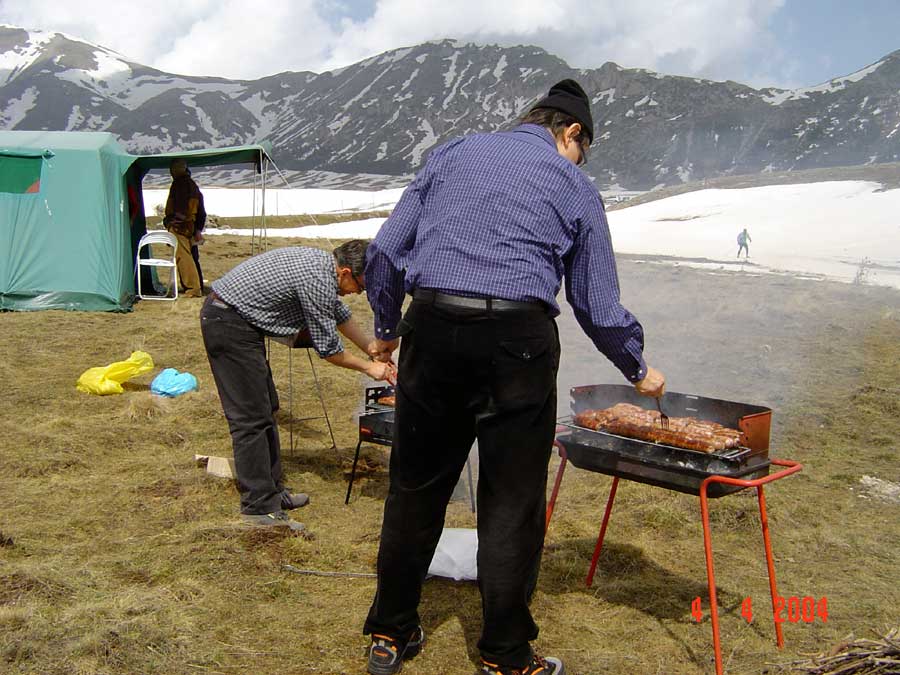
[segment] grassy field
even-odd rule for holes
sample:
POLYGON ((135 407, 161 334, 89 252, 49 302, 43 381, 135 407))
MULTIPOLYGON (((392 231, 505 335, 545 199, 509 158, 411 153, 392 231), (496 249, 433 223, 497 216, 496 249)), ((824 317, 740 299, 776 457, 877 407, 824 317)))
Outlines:
MULTIPOLYGON (((390 215, 390 211, 372 211, 276 216, 266 216, 266 224, 268 228, 292 228, 313 225, 323 225, 374 218, 385 218, 390 215)), ((220 222, 222 227, 240 229, 261 228, 260 217, 239 217, 219 218, 213 215, 206 226, 210 226, 220 222)), ((147 229, 162 229, 161 216, 147 216, 147 229)))
MULTIPOLYGON (((311 493, 312 504, 298 513, 313 537, 247 530, 238 525, 238 497, 230 482, 208 477, 194 463, 193 454, 229 455, 230 441, 201 342, 197 317, 201 300, 183 298, 176 303, 142 302, 127 314, 47 312, 1 314, 3 404, 0 414, 0 609, 0 672, 51 675, 226 673, 363 673, 366 643, 360 628, 375 588, 372 578, 297 576, 283 566, 335 572, 373 572, 386 484, 384 448, 363 447, 374 469, 358 482, 350 506, 343 505, 347 469, 356 441, 355 412, 361 407, 363 382, 353 373, 317 362, 338 445, 333 449, 322 421, 295 421, 318 413, 305 353, 273 345, 272 368, 282 396, 281 435, 290 485, 311 493), (97 397, 75 391, 75 379, 86 368, 124 359, 135 348, 150 352, 158 369, 129 383, 123 396, 97 397), (201 389, 170 401, 150 396, 148 383, 163 366, 193 372, 201 389)), ((711 503, 727 673, 774 673, 791 660, 830 648, 851 633, 869 637, 899 623, 900 504, 859 496, 862 474, 899 482, 897 443, 900 433, 900 307, 888 305, 849 317, 856 330, 829 330, 801 345, 812 356, 798 365, 803 389, 780 414, 783 455, 808 463, 805 471, 768 491, 779 585, 784 596, 828 597, 828 622, 785 623, 786 650, 776 651, 768 606, 768 589, 753 495, 739 494, 711 503), (741 618, 741 603, 752 597, 754 622, 741 618)), ((542 631, 537 648, 563 657, 571 674, 689 674, 714 672, 697 498, 623 482, 593 588, 583 586, 610 479, 569 468, 550 530, 533 611, 542 631), (702 597, 705 617, 699 625, 691 617, 691 601, 702 597)), ((430 639, 424 653, 403 668, 410 675, 472 673, 480 624, 480 601, 475 585, 431 579, 425 587, 421 618, 430 639)), ((249 253, 245 238, 212 237, 202 251, 207 280, 219 277, 249 253)), ((451 504, 447 525, 472 528, 475 519, 463 502, 451 504)), ((363 296, 348 300, 363 325, 372 319, 363 296)))

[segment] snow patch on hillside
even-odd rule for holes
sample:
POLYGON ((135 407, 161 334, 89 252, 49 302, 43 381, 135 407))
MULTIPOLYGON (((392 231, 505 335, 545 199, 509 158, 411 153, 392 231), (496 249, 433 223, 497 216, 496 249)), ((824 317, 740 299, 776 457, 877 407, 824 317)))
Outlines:
MULTIPOLYGON (((28 34, 29 38, 25 45, 16 47, 0 54, 0 81, 7 83, 13 81, 19 73, 29 67, 41 54, 45 45, 53 39, 55 34, 41 31, 33 31, 28 34)), ((0 24, 9 28, 15 27, 0 24)))
POLYGON ((255 137, 263 139, 268 138, 273 135, 277 127, 278 119, 278 114, 274 111, 264 111, 269 104, 265 97, 266 92, 257 92, 252 96, 240 101, 241 105, 250 112, 257 121, 254 131, 255 137))
POLYGON ((829 93, 845 89, 849 83, 858 82, 879 68, 886 61, 882 60, 847 76, 835 78, 825 83, 811 87, 786 90, 769 89, 765 91, 777 93, 761 96, 764 101, 773 105, 780 105, 786 101, 808 98, 810 94, 829 93))
POLYGON ((409 155, 412 166, 417 168, 421 163, 422 156, 424 152, 433 146, 437 142, 437 137, 431 125, 425 118, 420 120, 418 130, 425 132, 425 136, 415 145, 409 155))
POLYGON ((456 51, 449 57, 442 60, 451 62, 448 69, 444 74, 444 84, 445 88, 450 86, 453 81, 456 77, 456 62, 461 52, 456 51))
POLYGON ((499 81, 503 74, 507 66, 507 62, 506 55, 502 54, 492 73, 495 78, 499 81))
POLYGON ((38 95, 38 90, 34 87, 28 87, 19 98, 10 98, 7 105, 0 113, 0 126, 7 129, 15 129, 16 125, 25 119, 28 112, 35 107, 38 95))

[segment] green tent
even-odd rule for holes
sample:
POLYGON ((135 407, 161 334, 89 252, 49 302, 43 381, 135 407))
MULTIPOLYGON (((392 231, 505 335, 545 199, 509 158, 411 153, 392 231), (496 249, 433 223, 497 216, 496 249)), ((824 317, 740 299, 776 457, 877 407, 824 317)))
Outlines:
POLYGON ((190 166, 254 163, 258 171, 271 152, 266 144, 141 156, 128 155, 110 133, 92 132, 0 131, 0 310, 30 310, 55 309, 122 311, 130 309, 135 295, 135 252, 139 239, 145 232, 141 183, 148 170, 167 167, 177 156, 185 159, 190 166))

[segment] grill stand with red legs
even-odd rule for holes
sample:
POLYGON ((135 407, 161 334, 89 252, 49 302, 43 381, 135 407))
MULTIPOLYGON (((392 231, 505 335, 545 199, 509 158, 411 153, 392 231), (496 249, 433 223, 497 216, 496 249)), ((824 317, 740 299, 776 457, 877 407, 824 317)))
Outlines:
MULTIPOLYGON (((744 432, 748 417, 754 427, 750 434, 757 451, 765 450, 765 465, 759 463, 763 457, 742 457, 727 469, 737 473, 748 474, 746 478, 709 473, 703 478, 703 471, 715 466, 711 463, 704 469, 693 468, 689 476, 674 466, 667 469, 653 449, 616 437, 603 438, 585 430, 572 430, 570 423, 557 427, 557 439, 553 442, 561 457, 546 513, 546 529, 550 525, 565 470, 570 460, 570 449, 577 452, 573 461, 580 468, 609 474, 613 479, 586 581, 586 586, 591 587, 602 548, 620 478, 699 495, 704 542, 716 675, 723 675, 723 668, 708 500, 748 488, 756 488, 767 567, 777 645, 780 649, 784 643, 782 629, 776 613, 777 587, 765 499, 764 486, 803 470, 800 463, 788 460, 768 458, 768 428, 770 411, 725 401, 673 394, 674 404, 679 405, 685 399, 702 411, 704 405, 711 406, 705 410, 719 415, 750 414, 736 420, 744 432), (782 468, 774 473, 768 473, 768 464, 782 468), (642 460, 636 459, 635 453, 642 453, 642 460)), ((587 398, 595 405, 606 397, 620 397, 628 393, 614 384, 573 388, 573 410, 584 409, 583 400, 587 398)))

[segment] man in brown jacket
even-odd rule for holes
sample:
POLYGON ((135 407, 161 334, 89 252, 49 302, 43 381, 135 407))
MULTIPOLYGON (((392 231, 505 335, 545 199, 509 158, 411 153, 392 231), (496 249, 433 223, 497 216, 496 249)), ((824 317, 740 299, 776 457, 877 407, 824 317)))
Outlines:
POLYGON ((199 212, 202 202, 202 196, 198 187, 191 177, 185 159, 174 159, 170 166, 170 172, 173 178, 165 209, 164 224, 167 230, 176 236, 178 243, 176 254, 176 266, 181 283, 185 290, 183 294, 186 297, 200 297, 202 293, 198 269, 191 252, 197 226, 199 212))

